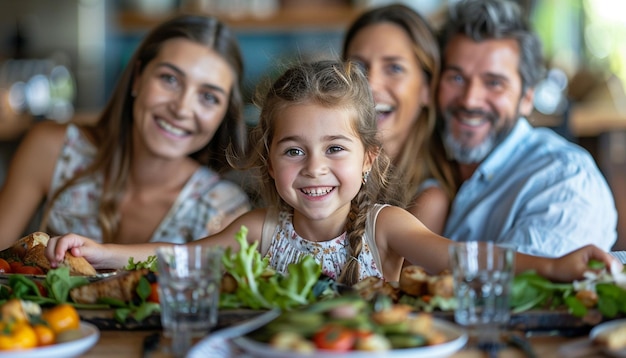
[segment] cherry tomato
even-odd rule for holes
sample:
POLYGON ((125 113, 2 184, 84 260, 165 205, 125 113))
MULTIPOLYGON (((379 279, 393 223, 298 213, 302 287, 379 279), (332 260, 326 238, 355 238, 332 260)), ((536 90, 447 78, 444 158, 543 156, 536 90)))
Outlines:
POLYGON ((33 275, 42 275, 44 274, 42 269, 36 266, 28 265, 22 265, 16 270, 12 272, 15 273, 26 274, 33 275))
POLYGON ((158 283, 156 282, 154 282, 150 284, 151 288, 151 292, 147 299, 148 302, 160 303, 158 289, 158 283))
POLYGON ((34 280, 33 280, 38 289, 41 296, 44 297, 48 297, 48 293, 46 288, 41 282, 34 280))
POLYGON ((312 339, 317 348, 322 349, 343 352, 351 350, 355 342, 356 337, 354 331, 336 324, 328 324, 323 326, 313 335, 312 339))
POLYGON ((32 326, 37 338, 37 346, 44 346, 51 345, 55 343, 55 335, 51 328, 45 325, 41 324, 37 324, 32 326))
POLYGON ((11 270, 12 273, 16 273, 23 265, 23 263, 19 261, 13 261, 9 262, 11 270))
POLYGON ((10 273, 12 272, 10 264, 4 259, 0 258, 0 273, 10 273))
POLYGON ((78 313, 74 307, 68 304, 60 304, 43 312, 41 316, 42 318, 54 332, 56 334, 67 330, 78 329, 80 325, 80 318, 78 313))

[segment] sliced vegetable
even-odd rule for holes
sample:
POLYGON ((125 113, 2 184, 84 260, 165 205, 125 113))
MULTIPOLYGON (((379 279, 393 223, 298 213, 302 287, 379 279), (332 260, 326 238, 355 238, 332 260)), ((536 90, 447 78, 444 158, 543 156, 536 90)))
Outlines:
POLYGON ((160 303, 158 288, 158 283, 156 282, 150 284, 151 290, 150 294, 147 299, 148 302, 159 303, 160 303))
POLYGON ((331 350, 339 352, 345 352, 350 350, 353 348, 356 338, 355 332, 338 324, 327 324, 315 333, 312 339, 316 347, 320 349, 331 350))
POLYGON ((10 264, 4 259, 0 258, 0 273, 10 273, 12 272, 10 264))

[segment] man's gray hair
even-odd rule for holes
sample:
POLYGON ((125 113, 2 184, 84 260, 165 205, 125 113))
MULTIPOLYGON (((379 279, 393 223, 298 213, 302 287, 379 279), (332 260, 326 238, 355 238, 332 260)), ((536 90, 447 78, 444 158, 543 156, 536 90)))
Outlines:
MULTIPOLYGON (((541 43, 538 37, 531 29, 525 16, 517 3, 507 0, 460 0, 449 9, 448 17, 441 30, 439 38, 442 52, 445 52, 445 48, 452 37, 458 34, 462 34, 478 42, 493 39, 513 39, 517 41, 520 51, 520 61, 518 70, 522 79, 522 93, 536 85, 545 75, 541 43)), ((444 55, 441 59, 445 61, 444 55)))

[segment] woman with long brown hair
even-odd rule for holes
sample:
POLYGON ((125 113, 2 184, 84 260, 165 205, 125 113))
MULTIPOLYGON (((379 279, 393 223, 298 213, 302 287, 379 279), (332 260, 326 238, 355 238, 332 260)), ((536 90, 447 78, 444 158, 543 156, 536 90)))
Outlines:
POLYGON ((214 17, 181 15, 160 24, 147 35, 136 50, 95 126, 62 125, 50 122, 38 124, 25 137, 12 162, 7 179, 0 193, 0 248, 6 247, 18 239, 41 203, 45 203, 41 229, 51 234, 78 233, 100 242, 133 243, 160 241, 183 243, 216 232, 249 208, 248 198, 239 187, 222 179, 219 175, 230 168, 225 158, 225 151, 230 144, 235 151, 245 148, 246 130, 242 115, 242 98, 239 85, 243 70, 241 54, 234 33, 214 17))

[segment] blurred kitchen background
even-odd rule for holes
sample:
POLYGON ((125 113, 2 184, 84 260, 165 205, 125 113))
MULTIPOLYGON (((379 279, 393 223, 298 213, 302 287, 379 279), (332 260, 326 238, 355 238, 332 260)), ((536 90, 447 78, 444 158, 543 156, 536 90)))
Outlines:
MULTIPOLYGON (((54 0, 0 1, 0 184, 4 178, 9 161, 21 137, 33 122, 43 120, 91 122, 104 105, 119 75, 139 41, 153 25, 179 12, 198 12, 218 15, 235 30, 240 41, 245 63, 244 93, 250 99, 258 83, 272 76, 292 60, 336 56, 340 55, 342 35, 349 24, 364 9, 393 2, 385 0, 54 0)), ((543 41, 549 73, 546 79, 537 89, 535 116, 531 119, 536 125, 549 126, 567 138, 584 146, 593 154, 612 187, 620 215, 619 234, 624 242, 617 247, 626 250, 626 100, 624 88, 626 81, 626 4, 623 0, 519 0, 543 41)), ((445 9, 454 0, 400 0, 428 17, 436 29, 445 9)), ((255 121, 256 110, 249 104, 246 119, 251 123, 255 121)))

